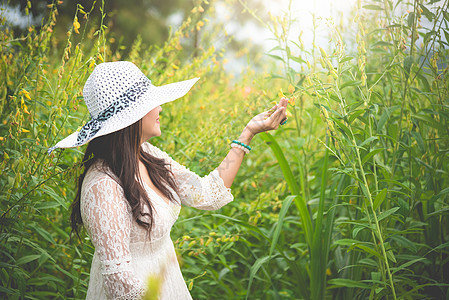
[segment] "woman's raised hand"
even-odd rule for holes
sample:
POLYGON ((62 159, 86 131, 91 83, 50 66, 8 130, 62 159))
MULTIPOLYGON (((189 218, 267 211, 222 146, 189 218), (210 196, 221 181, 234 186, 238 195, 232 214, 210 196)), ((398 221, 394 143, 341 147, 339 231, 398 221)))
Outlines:
POLYGON ((252 118, 246 126, 246 130, 247 128, 254 136, 258 133, 273 130, 278 128, 280 124, 286 117, 286 112, 288 101, 289 100, 285 98, 281 98, 278 104, 274 106, 269 110, 261 113, 252 118))

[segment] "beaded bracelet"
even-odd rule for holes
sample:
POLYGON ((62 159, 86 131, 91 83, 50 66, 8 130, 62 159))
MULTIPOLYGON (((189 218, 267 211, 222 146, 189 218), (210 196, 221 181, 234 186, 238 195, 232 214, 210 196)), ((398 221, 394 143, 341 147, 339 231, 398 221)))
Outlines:
POLYGON ((237 140, 233 140, 231 143, 231 144, 234 143, 235 143, 244 147, 249 150, 251 150, 251 147, 237 140))
POLYGON ((231 147, 235 147, 241 149, 247 154, 248 154, 251 149, 251 147, 237 140, 233 140, 231 143, 231 147))
POLYGON ((243 146, 240 145, 235 143, 231 143, 231 147, 234 148, 238 148, 242 150, 247 154, 248 154, 250 150, 249 150, 243 146))

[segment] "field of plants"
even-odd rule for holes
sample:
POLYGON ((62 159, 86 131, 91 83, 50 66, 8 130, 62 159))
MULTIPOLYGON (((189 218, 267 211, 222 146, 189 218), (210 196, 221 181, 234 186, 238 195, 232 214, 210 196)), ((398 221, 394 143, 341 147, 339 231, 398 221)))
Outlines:
POLYGON ((181 25, 173 29, 163 46, 145 46, 138 37, 130 48, 122 47, 109 29, 107 12, 102 4, 90 7, 78 6, 65 39, 55 37, 54 30, 58 25, 58 1, 48 5, 48 14, 41 27, 30 26, 20 37, 6 25, 6 19, 1 16, 0 63, 0 294, 1 299, 83 299, 86 295, 90 265, 94 249, 85 232, 79 238, 71 234, 69 216, 84 148, 57 150, 48 156, 47 149, 89 119, 82 95, 82 86, 96 64, 104 61, 127 60, 135 62, 156 86, 197 76, 202 78, 185 98, 164 105, 161 117, 162 135, 150 141, 201 176, 217 167, 230 149, 230 141, 238 137, 246 124, 254 115, 268 109, 283 96, 289 98, 288 123, 277 130, 259 134, 251 142, 252 151, 246 156, 231 188, 235 200, 219 211, 205 212, 185 207, 172 232, 184 277, 194 299, 449 299, 449 1, 389 0, 355 1, 351 11, 334 20, 325 20, 314 16, 312 33, 314 42, 320 28, 327 27, 327 45, 306 44, 296 33, 299 22, 286 6, 282 15, 264 18, 244 0, 211 1, 192 1, 192 9, 181 25), (215 38, 223 32, 223 24, 213 22, 218 2, 244 10, 263 27, 269 29, 277 46, 254 59, 243 49, 234 54, 258 62, 242 68, 238 76, 226 70, 227 48, 214 45, 215 38), (94 10, 100 9, 100 18, 89 18, 94 10))

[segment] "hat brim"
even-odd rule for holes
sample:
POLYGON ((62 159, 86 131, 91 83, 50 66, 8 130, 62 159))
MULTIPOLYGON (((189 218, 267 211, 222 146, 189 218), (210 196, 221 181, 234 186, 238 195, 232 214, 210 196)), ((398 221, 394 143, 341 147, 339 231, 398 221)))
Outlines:
POLYGON ((150 111, 160 105, 173 101, 182 97, 189 92, 192 87, 200 78, 196 78, 168 84, 161 86, 153 86, 146 91, 136 102, 136 103, 117 114, 112 116, 102 124, 101 129, 94 135, 90 138, 80 142, 78 138, 79 131, 73 133, 59 142, 53 147, 48 150, 50 152, 57 148, 70 148, 83 145, 96 138, 125 128, 133 124, 141 119, 150 111))

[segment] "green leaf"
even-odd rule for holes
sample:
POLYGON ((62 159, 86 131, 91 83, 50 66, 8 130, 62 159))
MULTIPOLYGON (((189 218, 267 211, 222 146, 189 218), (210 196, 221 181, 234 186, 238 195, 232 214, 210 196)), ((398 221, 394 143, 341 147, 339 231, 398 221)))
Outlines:
POLYGON ((67 210, 68 208, 64 198, 60 195, 57 194, 50 186, 46 185, 42 186, 42 188, 43 192, 55 200, 63 207, 67 210))
POLYGON ((340 87, 340 90, 342 90, 347 87, 350 86, 360 86, 362 82, 359 80, 351 80, 353 81, 348 81, 343 83, 340 87))
POLYGON ((262 132, 258 135, 269 145, 278 161, 279 165, 281 169, 290 191, 294 195, 298 195, 295 200, 295 203, 300 214, 303 224, 307 241, 310 242, 312 239, 312 222, 308 208, 304 198, 300 196, 300 189, 291 169, 289 164, 286 159, 281 148, 277 142, 271 134, 267 132, 262 132))
POLYGON ((344 57, 341 61, 340 59, 339 63, 343 63, 351 60, 355 58, 351 56, 348 56, 344 57))
POLYGON ((435 15, 422 4, 419 4, 422 10, 423 10, 423 14, 425 15, 428 20, 432 22, 432 21, 435 17, 435 15))
POLYGON ((276 227, 273 234, 270 250, 269 255, 270 256, 272 255, 273 251, 277 244, 282 228, 285 216, 289 208, 296 196, 295 196, 289 195, 291 196, 286 197, 284 201, 283 202, 281 210, 280 210, 278 219, 276 227))
POLYGON ((384 150, 384 148, 378 148, 380 149, 375 149, 371 151, 362 158, 362 165, 363 165, 372 157, 380 152, 384 150))
POLYGON ((279 56, 271 54, 266 53, 265 55, 266 55, 274 59, 278 60, 282 62, 285 62, 283 58, 279 56))
POLYGON ((334 242, 335 245, 347 246, 351 246, 364 243, 358 240, 352 239, 340 239, 334 242))
POLYGON ((271 258, 271 256, 266 256, 257 259, 253 266, 251 266, 250 271, 249 281, 247 291, 246 299, 248 299, 249 293, 250 295, 250 290, 252 283, 253 279, 257 272, 263 264, 267 263, 271 258))
POLYGON ((39 254, 31 254, 33 255, 29 255, 19 258, 16 262, 16 264, 19 265, 26 264, 32 261, 39 259, 41 255, 39 254))
POLYGON ((14 289, 10 289, 6 288, 1 285, 0 286, 0 293, 5 294, 3 295, 8 294, 14 294, 15 292, 15 290, 14 289))
POLYGON ((427 32, 424 37, 424 43, 426 46, 428 42, 432 37, 433 36, 437 34, 437 32, 433 30, 432 30, 428 32, 427 32))
POLYGON ((277 50, 281 51, 285 51, 283 50, 285 49, 280 46, 276 46, 274 47, 267 52, 279 51, 277 50))
POLYGON ((338 124, 338 128, 343 132, 344 132, 349 139, 352 139, 352 135, 350 130, 344 123, 337 119, 333 117, 330 117, 330 119, 334 121, 337 126, 338 124))
POLYGON ((301 63, 305 63, 305 61, 299 57, 293 56, 289 56, 290 59, 296 62, 301 63))
POLYGON ((379 6, 375 5, 366 5, 362 7, 369 10, 376 10, 380 11, 385 10, 379 6))
POLYGON ((47 241, 52 244, 55 245, 56 243, 51 234, 43 228, 36 224, 33 228, 35 231, 47 241))
POLYGON ((408 27, 412 28, 410 27, 412 27, 414 22, 415 14, 414 12, 410 12, 407 18, 407 23, 408 27))
POLYGON ((335 278, 328 281, 328 284, 330 284, 336 287, 358 288, 366 289, 370 289, 371 287, 370 285, 363 283, 362 282, 349 279, 341 278, 335 278))
POLYGON ((408 78, 410 74, 410 70, 413 63, 413 57, 411 56, 407 56, 404 60, 403 66, 405 71, 406 78, 408 78))
POLYGON ((444 30, 442 30, 445 36, 447 42, 449 42, 449 32, 448 31, 443 29, 444 30))
POLYGON ((396 207, 392 208, 388 210, 383 212, 378 216, 378 220, 379 222, 391 215, 395 213, 396 211, 400 209, 400 207, 396 207))
POLYGON ((366 229, 366 226, 355 226, 352 232, 352 236, 355 238, 361 230, 366 229))
POLYGON ((387 188, 384 188, 381 192, 377 194, 376 198, 374 199, 373 208, 374 211, 378 209, 385 199, 387 194, 387 188))
POLYGON ((358 146, 358 147, 362 147, 367 144, 371 143, 372 141, 380 139, 376 136, 372 136, 368 138, 359 145, 358 146))
POLYGON ((418 146, 422 153, 424 153, 426 152, 426 148, 423 140, 420 133, 416 131, 412 131, 411 134, 415 139, 418 145, 418 146))
POLYGON ((365 109, 358 109, 360 110, 356 110, 351 113, 348 120, 348 123, 351 124, 354 120, 365 112, 365 109))
POLYGON ((446 21, 448 21, 449 23, 449 13, 445 11, 443 11, 444 19, 445 17, 446 21))
POLYGON ((392 274, 396 274, 395 273, 404 269, 412 265, 413 264, 418 263, 416 262, 427 260, 426 258, 422 257, 407 262, 396 268, 392 268, 392 274))
POLYGON ((387 252, 386 250, 386 255, 388 259, 389 259, 393 262, 395 263, 397 262, 393 252, 392 250, 388 250, 387 252))
POLYGON ((389 47, 393 46, 393 44, 389 42, 381 41, 379 41, 375 43, 370 46, 370 48, 377 47, 377 46, 384 47, 389 47))
MULTIPOLYGON (((426 77, 425 75, 424 77, 422 70, 420 70, 417 74, 417 76, 420 80, 422 84, 421 88, 420 86, 421 91, 428 92, 430 92, 430 86, 428 81, 426 77)), ((446 38, 449 42, 449 35, 446 35, 446 38)), ((445 34, 447 34, 446 31, 445 34)))
POLYGON ((44 202, 43 202, 36 204, 35 208, 38 210, 43 210, 47 209, 56 208, 61 206, 61 203, 57 201, 46 201, 44 202))
POLYGON ((383 261, 384 261, 384 257, 382 255, 371 248, 367 246, 360 244, 354 244, 347 250, 351 250, 357 247, 358 248, 363 251, 377 257, 378 258, 383 261))
POLYGON ((440 191, 437 195, 438 199, 439 198, 444 195, 449 193, 449 187, 446 188, 440 191))

